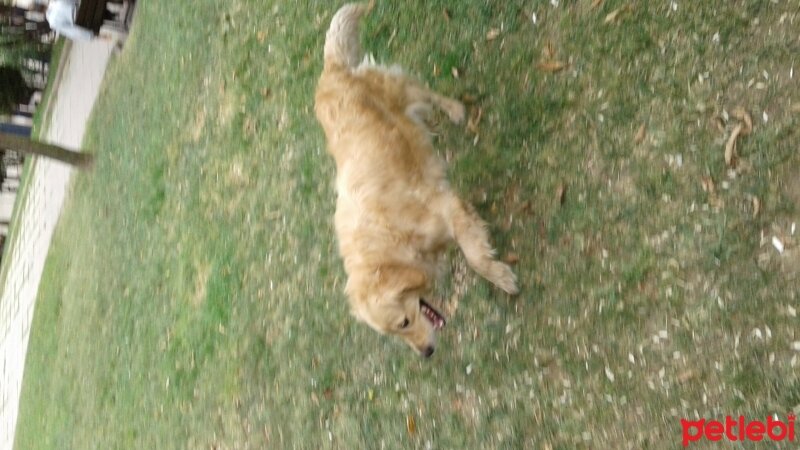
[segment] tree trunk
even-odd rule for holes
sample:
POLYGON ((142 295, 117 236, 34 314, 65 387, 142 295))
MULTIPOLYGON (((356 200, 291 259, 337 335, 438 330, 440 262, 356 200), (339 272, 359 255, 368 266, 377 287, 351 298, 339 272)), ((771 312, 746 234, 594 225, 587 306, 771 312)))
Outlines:
POLYGON ((12 150, 22 153, 38 155, 58 160, 65 163, 81 169, 90 167, 93 161, 93 157, 90 153, 76 152, 60 147, 35 141, 22 137, 5 133, 0 133, 0 148, 12 150))

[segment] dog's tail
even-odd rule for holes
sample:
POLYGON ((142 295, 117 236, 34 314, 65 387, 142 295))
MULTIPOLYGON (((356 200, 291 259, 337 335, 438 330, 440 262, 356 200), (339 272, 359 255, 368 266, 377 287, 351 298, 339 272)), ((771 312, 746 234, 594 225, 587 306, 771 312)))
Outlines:
POLYGON ((355 68, 361 61, 362 55, 359 37, 359 23, 362 16, 371 10, 374 5, 374 0, 367 3, 351 3, 340 8, 333 17, 327 33, 324 48, 324 64, 326 68, 340 67, 349 68, 355 68))

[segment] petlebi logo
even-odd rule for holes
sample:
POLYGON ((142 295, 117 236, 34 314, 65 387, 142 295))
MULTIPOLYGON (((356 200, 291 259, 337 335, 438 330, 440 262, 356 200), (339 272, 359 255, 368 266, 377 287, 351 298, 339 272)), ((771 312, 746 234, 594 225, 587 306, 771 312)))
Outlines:
POLYGON ((783 442, 795 442, 795 418, 794 414, 789 414, 785 422, 776 417, 768 416, 765 421, 755 420, 749 421, 743 415, 736 418, 727 415, 724 421, 700 419, 693 421, 681 418, 682 434, 682 443, 684 447, 688 447, 690 443, 699 441, 703 439, 713 442, 724 440, 735 442, 751 441, 756 442, 764 441, 783 442))

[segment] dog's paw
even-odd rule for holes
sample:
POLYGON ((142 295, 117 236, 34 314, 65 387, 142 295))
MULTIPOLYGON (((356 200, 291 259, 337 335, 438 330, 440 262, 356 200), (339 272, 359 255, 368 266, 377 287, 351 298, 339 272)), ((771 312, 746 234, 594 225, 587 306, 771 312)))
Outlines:
POLYGON ((466 116, 466 110, 464 105, 460 102, 456 100, 450 99, 445 106, 445 110, 448 115, 449 119, 455 124, 459 124, 463 122, 466 116))
POLYGON ((492 265, 491 271, 492 273, 491 282, 504 291, 511 295, 515 295, 519 293, 519 290, 517 284, 517 277, 508 265, 495 261, 492 265))

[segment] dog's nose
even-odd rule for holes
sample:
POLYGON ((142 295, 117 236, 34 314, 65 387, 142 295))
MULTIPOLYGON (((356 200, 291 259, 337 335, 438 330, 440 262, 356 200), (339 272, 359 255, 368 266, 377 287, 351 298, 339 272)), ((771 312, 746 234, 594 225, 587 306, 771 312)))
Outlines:
POLYGON ((431 357, 434 352, 434 348, 433 346, 429 346, 425 348, 422 353, 424 357, 428 358, 431 357))

